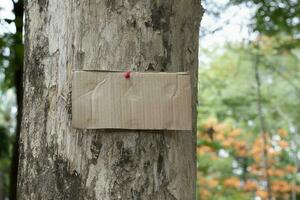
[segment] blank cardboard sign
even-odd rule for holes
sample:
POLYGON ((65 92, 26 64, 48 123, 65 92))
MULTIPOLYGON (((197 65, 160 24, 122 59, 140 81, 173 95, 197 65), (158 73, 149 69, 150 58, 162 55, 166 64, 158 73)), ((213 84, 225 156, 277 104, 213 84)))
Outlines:
POLYGON ((146 73, 132 72, 128 77, 122 72, 92 71, 75 71, 73 74, 72 91, 72 124, 74 128, 87 129, 130 129, 173 130, 192 130, 192 117, 191 94, 190 75, 187 73, 146 73))

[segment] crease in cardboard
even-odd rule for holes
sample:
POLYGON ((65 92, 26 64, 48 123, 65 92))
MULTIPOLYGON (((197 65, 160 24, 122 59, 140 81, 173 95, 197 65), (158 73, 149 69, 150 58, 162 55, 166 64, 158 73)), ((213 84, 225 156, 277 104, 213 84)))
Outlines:
POLYGON ((77 71, 73 73, 72 91, 72 124, 74 128, 89 129, 142 129, 163 130, 192 130, 191 113, 191 94, 190 75, 187 73, 144 73, 134 72, 130 79, 124 79, 122 72, 92 71, 77 71))
POLYGON ((175 122, 175 118, 174 109, 175 111, 174 104, 174 99, 178 92, 178 75, 176 75, 176 85, 175 83, 176 87, 175 90, 172 96, 171 97, 172 107, 171 105, 172 111, 173 122, 175 122))
POLYGON ((91 114, 91 118, 90 118, 91 120, 94 119, 94 114, 95 108, 94 110, 95 105, 94 107, 95 101, 94 103, 95 99, 95 96, 99 88, 102 87, 103 83, 104 85, 107 79, 107 76, 106 76, 103 81, 102 81, 95 86, 95 87, 91 92, 91 97, 92 95, 91 100, 91 112, 92 110, 91 114))
POLYGON ((131 118, 132 119, 128 120, 127 119, 129 127, 130 126, 139 126, 139 123, 134 114, 136 114, 135 113, 134 109, 136 104, 140 103, 141 99, 142 99, 141 94, 138 92, 139 91, 134 89, 138 87, 137 85, 139 81, 143 81, 142 80, 138 80, 139 78, 140 77, 136 77, 132 79, 129 79, 130 88, 128 89, 126 94, 124 95, 127 96, 129 101, 130 101, 130 114, 131 118))

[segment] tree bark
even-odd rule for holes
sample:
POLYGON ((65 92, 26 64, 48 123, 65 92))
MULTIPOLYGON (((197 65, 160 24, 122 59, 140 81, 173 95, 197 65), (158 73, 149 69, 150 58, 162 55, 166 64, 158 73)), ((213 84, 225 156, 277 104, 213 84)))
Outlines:
POLYGON ((24 97, 20 145, 20 161, 18 189, 18 199, 92 199, 111 200, 118 199, 190 200, 195 199, 196 183, 196 119, 198 48, 198 32, 202 11, 199 0, 194 0, 87 0, 83 1, 75 0, 54 1, 48 0, 39 0, 35 1, 27 1, 25 9, 25 42, 24 97), (152 71, 190 71, 192 75, 193 99, 193 131, 140 131, 118 130, 78 130, 71 127, 71 89, 72 71, 81 69, 152 71))

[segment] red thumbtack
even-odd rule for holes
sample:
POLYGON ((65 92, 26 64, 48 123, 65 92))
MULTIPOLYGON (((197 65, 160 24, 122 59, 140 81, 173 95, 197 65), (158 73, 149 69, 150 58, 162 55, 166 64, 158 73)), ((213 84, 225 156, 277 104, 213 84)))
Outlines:
POLYGON ((129 71, 126 72, 122 75, 127 79, 129 79, 131 74, 131 72, 129 71))

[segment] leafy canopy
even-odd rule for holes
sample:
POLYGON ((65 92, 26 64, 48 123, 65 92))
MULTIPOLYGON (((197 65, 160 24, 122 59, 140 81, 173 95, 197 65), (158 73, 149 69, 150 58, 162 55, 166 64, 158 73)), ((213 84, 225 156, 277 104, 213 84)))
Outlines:
POLYGON ((300 31, 300 4, 299 0, 274 0, 270 1, 262 0, 231 0, 231 3, 236 4, 246 3, 249 6, 256 8, 256 12, 254 18, 255 25, 254 23, 255 30, 268 35, 272 35, 280 33, 285 33, 291 35, 297 35, 300 31))

